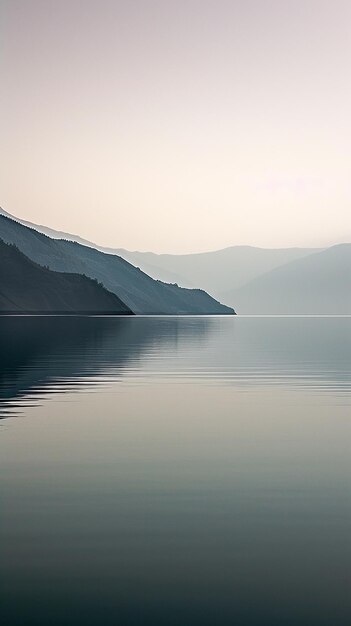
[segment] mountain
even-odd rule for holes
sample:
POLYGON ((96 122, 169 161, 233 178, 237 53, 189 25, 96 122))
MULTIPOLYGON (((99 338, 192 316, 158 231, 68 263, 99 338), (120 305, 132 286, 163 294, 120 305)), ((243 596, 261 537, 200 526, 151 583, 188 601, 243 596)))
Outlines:
POLYGON ((306 248, 265 249, 248 246, 233 246, 226 249, 195 254, 177 255, 131 252, 124 250, 115 251, 130 262, 139 266, 155 278, 166 277, 170 275, 178 277, 177 283, 185 286, 198 285, 216 297, 222 297, 223 293, 240 287, 252 279, 286 263, 309 255, 319 250, 306 248))
POLYGON ((115 294, 108 291, 92 279, 76 274, 54 272, 33 262, 14 246, 7 244, 0 240, 0 313, 59 313, 72 314, 76 313, 128 315, 133 313, 115 294))
POLYGON ((135 314, 197 314, 234 314, 233 309, 219 303, 204 291, 199 289, 184 289, 172 284, 167 284, 152 278, 117 255, 104 253, 94 248, 71 241, 59 239, 53 239, 4 215, 0 215, 0 236, 5 242, 14 244, 27 256, 40 265, 47 266, 52 270, 59 272, 84 274, 103 283, 106 289, 117 295, 135 314))
POLYGON ((200 287, 215 296, 221 298, 225 293, 238 288, 255 278, 273 269, 296 259, 303 258, 321 250, 317 248, 295 248, 267 249, 249 246, 234 246, 220 250, 199 253, 178 255, 133 251, 120 248, 103 247, 70 233, 55 230, 42 225, 38 225, 15 217, 0 208, 0 214, 32 228, 54 239, 63 239, 76 242, 109 254, 118 255, 133 265, 138 267, 154 279, 176 284, 188 288, 200 287))
POLYGON ((0 214, 13 220, 23 225, 33 229, 40 233, 44 234, 53 239, 62 239, 75 242, 95 249, 105 253, 119 256, 126 260, 130 263, 139 267, 147 274, 153 278, 160 281, 173 284, 178 283, 181 287, 192 288, 196 287, 196 281, 192 283, 184 277, 173 272, 158 265, 156 260, 155 266, 148 262, 148 256, 154 257, 158 258, 158 255, 151 253, 130 252, 124 249, 114 248, 101 246, 74 234, 56 230, 46 226, 21 219, 9 213, 0 206, 0 214))
POLYGON ((243 287, 224 294, 227 302, 235 301, 239 313, 246 314, 258 313, 263 314, 342 314, 347 315, 351 314, 351 244, 340 244, 304 258, 286 264, 250 281, 243 287))
MULTIPOLYGON (((204 289, 223 302, 234 307, 239 314, 321 314, 325 313, 346 314, 350 311, 350 260, 347 252, 349 244, 342 244, 325 249, 309 248, 264 249, 247 246, 236 246, 222 250, 204 253, 181 255, 157 254, 105 248, 86 242, 87 247, 106 252, 109 256, 116 255, 139 267, 154 279, 175 283, 184 287, 191 287, 195 285, 204 289)), ((56 237, 63 234, 41 226, 35 229, 42 229, 56 237)), ((77 235, 65 234, 70 241, 78 240, 77 235)), ((119 292, 111 288, 103 279, 98 277, 112 291, 119 292)))

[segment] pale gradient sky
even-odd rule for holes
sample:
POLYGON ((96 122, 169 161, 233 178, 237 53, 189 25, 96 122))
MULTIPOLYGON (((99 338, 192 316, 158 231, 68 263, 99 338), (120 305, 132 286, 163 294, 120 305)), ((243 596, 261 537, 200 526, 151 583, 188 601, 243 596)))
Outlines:
POLYGON ((1 110, 0 203, 4 209, 26 219, 80 235, 104 245, 160 252, 190 252, 243 244, 272 247, 291 246, 316 246, 351 240, 351 35, 351 1, 345 0, 0 0, 1 110))

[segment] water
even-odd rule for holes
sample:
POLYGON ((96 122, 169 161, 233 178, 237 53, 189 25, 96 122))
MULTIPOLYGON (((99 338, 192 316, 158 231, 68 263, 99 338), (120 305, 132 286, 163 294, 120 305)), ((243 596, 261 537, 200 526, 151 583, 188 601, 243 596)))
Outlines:
POLYGON ((11 625, 133 625, 222 626, 345 626, 351 622, 349 592, 351 555, 350 524, 351 318, 27 318, 0 318, 0 399, 1 562, 2 624, 11 625))

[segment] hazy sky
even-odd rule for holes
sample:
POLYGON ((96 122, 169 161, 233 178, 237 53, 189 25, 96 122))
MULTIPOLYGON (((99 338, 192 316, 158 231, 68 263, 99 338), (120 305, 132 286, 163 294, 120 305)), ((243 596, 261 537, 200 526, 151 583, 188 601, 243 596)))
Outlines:
POLYGON ((238 243, 274 247, 293 245, 317 245, 351 240, 351 1, 343 0, 0 0, 1 110, 0 203, 4 209, 23 218, 79 234, 100 244, 145 250, 179 252, 213 249, 238 243))

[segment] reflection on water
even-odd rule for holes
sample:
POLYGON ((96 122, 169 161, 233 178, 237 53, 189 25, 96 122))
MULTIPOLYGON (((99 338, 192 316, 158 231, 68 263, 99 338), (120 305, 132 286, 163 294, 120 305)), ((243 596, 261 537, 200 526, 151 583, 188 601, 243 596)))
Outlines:
POLYGON ((2 555, 0 563, 3 624, 106 625, 249 626, 346 626, 350 621, 350 498, 351 318, 0 318, 0 417, 19 418, 3 420, 0 426, 0 466, 2 509, 0 532, 2 555))
POLYGON ((150 379, 185 380, 219 384, 258 385, 276 384, 302 386, 317 390, 349 393, 351 386, 350 360, 351 350, 351 318, 101 318, 29 318, 8 318, 0 320, 0 400, 0 418, 17 411, 24 405, 23 399, 38 401, 47 392, 64 392, 87 385, 91 388, 117 381, 123 376, 125 382, 146 382, 150 379))
POLYGON ((0 397, 3 401, 0 411, 0 417, 5 416, 11 406, 20 410, 21 403, 10 403, 11 398, 24 398, 35 400, 47 392, 59 392, 71 390, 88 384, 103 385, 109 377, 117 380, 124 374, 134 376, 143 358, 150 359, 164 348, 172 353, 179 339, 183 341, 190 340, 195 347, 200 339, 206 334, 211 322, 209 318, 197 318, 196 324, 190 319, 188 324, 182 324, 180 319, 159 318, 156 323, 152 319, 134 318, 136 323, 128 324, 126 318, 83 317, 73 318, 18 317, 0 319, 0 397))

